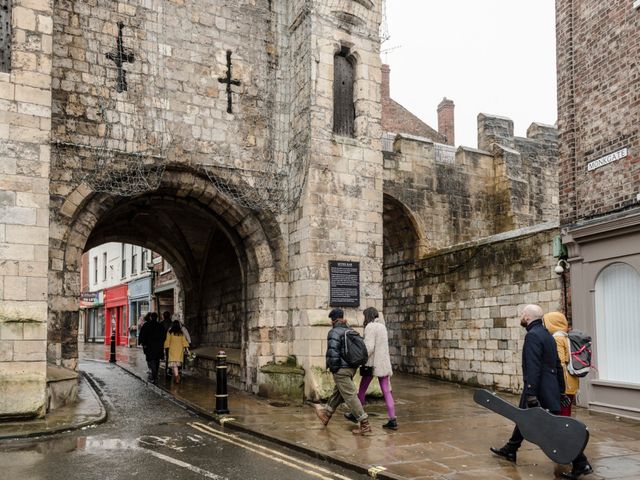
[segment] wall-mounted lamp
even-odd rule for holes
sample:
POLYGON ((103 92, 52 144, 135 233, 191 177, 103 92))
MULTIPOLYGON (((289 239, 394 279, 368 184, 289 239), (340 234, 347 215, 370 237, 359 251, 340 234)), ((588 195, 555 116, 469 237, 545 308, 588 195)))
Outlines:
POLYGON ((554 268, 554 272, 558 275, 562 275, 564 273, 569 270, 569 265, 567 261, 566 263, 566 260, 561 259, 554 268))

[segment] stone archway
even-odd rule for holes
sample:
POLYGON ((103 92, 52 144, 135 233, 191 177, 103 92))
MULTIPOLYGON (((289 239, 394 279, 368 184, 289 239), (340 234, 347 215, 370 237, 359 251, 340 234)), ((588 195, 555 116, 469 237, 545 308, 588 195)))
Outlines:
POLYGON ((418 259, 426 251, 426 241, 423 228, 421 228, 420 222, 406 206, 402 202, 390 195, 385 193, 383 197, 383 242, 384 264, 385 266, 418 259))
POLYGON ((240 207, 222 195, 206 180, 193 171, 168 167, 158 190, 127 198, 92 192, 83 184, 69 194, 51 220, 50 269, 48 352, 49 360, 73 368, 77 366, 77 319, 81 257, 85 250, 105 242, 114 241, 138 244, 157 251, 171 263, 182 285, 185 302, 185 320, 199 344, 228 348, 238 348, 241 352, 241 383, 248 389, 257 390, 258 366, 274 358, 269 338, 290 336, 291 328, 275 326, 276 308, 287 310, 282 299, 276 299, 278 283, 287 279, 283 241, 276 218, 267 213, 256 213, 240 207))
POLYGON ((404 359, 408 354, 419 337, 414 330, 417 324, 414 320, 420 317, 415 300, 417 294, 415 290, 416 270, 416 263, 427 250, 427 244, 424 231, 419 221, 404 203, 385 192, 383 199, 383 292, 384 316, 389 332, 391 357, 394 368, 404 370, 404 359))

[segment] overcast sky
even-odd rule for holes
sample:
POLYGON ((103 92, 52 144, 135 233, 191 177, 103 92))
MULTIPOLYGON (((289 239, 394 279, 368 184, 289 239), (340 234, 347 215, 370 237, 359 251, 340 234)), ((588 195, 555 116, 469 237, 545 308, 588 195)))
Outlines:
POLYGON ((390 39, 382 46, 382 50, 400 47, 382 55, 382 60, 391 66, 391 97, 437 130, 437 106, 444 96, 453 100, 456 106, 456 145, 477 146, 477 114, 481 112, 510 117, 514 122, 516 136, 526 136, 527 127, 533 122, 555 124, 557 117, 555 55, 555 0, 387 0, 387 15, 390 39))

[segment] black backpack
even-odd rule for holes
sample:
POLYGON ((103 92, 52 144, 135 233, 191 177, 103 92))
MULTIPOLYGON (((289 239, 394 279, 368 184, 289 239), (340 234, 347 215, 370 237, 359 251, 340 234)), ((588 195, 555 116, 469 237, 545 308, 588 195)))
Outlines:
POLYGON ((366 363, 368 359, 368 353, 363 338, 355 330, 349 329, 344 333, 343 358, 351 367, 356 368, 366 363))

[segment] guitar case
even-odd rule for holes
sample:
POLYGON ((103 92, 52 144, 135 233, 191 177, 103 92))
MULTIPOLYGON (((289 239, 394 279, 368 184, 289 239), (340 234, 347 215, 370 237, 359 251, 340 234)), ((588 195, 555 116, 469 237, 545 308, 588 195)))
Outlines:
POLYGON ((474 402, 516 423, 524 439, 539 446, 546 455, 553 461, 560 464, 569 464, 584 450, 588 442, 589 434, 587 427, 581 422, 570 417, 558 416, 552 414, 540 407, 521 409, 505 401, 493 393, 483 389, 477 389, 474 394, 474 402))

